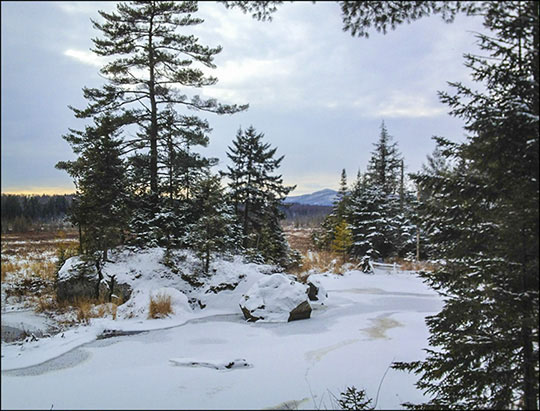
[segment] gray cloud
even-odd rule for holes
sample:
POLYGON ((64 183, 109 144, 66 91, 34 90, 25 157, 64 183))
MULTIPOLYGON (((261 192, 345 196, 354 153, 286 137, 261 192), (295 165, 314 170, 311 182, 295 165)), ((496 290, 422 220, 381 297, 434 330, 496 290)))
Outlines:
MULTIPOLYGON (((364 170, 383 119, 402 150, 410 171, 418 169, 428 153, 434 148, 431 135, 444 135, 455 140, 462 139, 461 122, 448 116, 446 107, 437 102, 436 90, 447 89, 446 80, 471 82, 462 60, 463 52, 476 50, 470 30, 480 30, 480 20, 461 16, 450 26, 437 17, 421 20, 384 35, 375 33, 368 39, 359 39, 342 32, 339 7, 335 4, 322 2, 315 5, 305 2, 282 5, 271 23, 258 22, 237 10, 226 10, 220 3, 200 2, 201 15, 207 21, 193 30, 203 44, 223 46, 223 51, 216 59, 217 69, 211 72, 221 80, 215 87, 201 90, 202 94, 235 103, 251 103, 248 112, 226 117, 207 116, 213 128, 210 147, 203 152, 221 159, 220 169, 226 166, 225 153, 239 126, 246 127, 252 124, 286 157, 281 170, 287 183, 298 184, 297 194, 337 185, 341 168, 346 168, 352 178, 359 168, 364 170)), ((74 158, 70 148, 61 138, 68 128, 82 126, 66 105, 84 106, 80 88, 102 84, 98 73, 99 61, 89 52, 92 38, 99 34, 92 28, 89 17, 99 19, 98 9, 112 10, 115 5, 108 2, 2 2, 2 191, 11 191, 30 187, 73 188, 69 176, 53 168, 56 161, 74 158)))

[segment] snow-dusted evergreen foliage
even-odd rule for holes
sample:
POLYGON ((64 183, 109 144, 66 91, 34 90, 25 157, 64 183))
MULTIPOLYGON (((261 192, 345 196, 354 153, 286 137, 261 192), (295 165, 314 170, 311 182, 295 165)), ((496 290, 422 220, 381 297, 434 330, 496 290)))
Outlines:
MULTIPOLYGON (((104 241, 104 226, 127 235, 126 242, 139 247, 163 246, 167 250, 194 245, 186 240, 189 236, 186 227, 203 223, 199 220, 212 217, 201 214, 200 204, 193 199, 194 193, 203 186, 210 166, 216 164, 217 159, 208 159, 195 152, 193 148, 207 145, 210 128, 207 120, 192 114, 181 114, 177 109, 181 107, 228 115, 243 110, 248 106, 224 105, 213 99, 203 100, 199 96, 187 97, 179 88, 198 88, 215 84, 218 79, 205 75, 193 62, 214 69, 213 57, 221 51, 220 47, 212 48, 201 45, 196 38, 180 31, 204 21, 194 16, 197 11, 197 2, 148 2, 119 3, 113 13, 99 12, 104 21, 92 21, 103 37, 94 39, 94 51, 97 55, 113 58, 100 70, 107 83, 101 88, 84 88, 83 93, 89 104, 83 109, 72 108, 76 117, 102 119, 104 113, 114 127, 114 149, 117 162, 110 159, 104 151, 102 159, 98 151, 109 149, 101 146, 93 152, 84 152, 76 162, 60 163, 93 198, 91 207, 86 195, 76 200, 77 222, 83 227, 85 248, 95 248, 94 243, 108 247, 124 240, 104 241), (89 207, 98 210, 106 209, 114 218, 102 221, 87 211, 89 207), (103 181, 104 187, 88 183, 88 170, 93 170, 103 181), (121 163, 123 184, 121 188, 111 183, 121 163), (110 169, 99 168, 105 159, 110 160, 110 169), (91 160, 83 157, 89 153, 93 153, 91 160), (122 230, 116 229, 121 224, 122 230)), ((93 129, 87 127, 85 132, 73 131, 65 137, 77 154, 100 138, 93 129)))
POLYGON ((386 258, 392 256, 404 256, 411 252, 415 244, 416 227, 410 222, 415 210, 411 206, 412 195, 404 188, 403 161, 397 147, 397 143, 393 142, 383 121, 381 125, 381 132, 369 162, 367 171, 363 176, 360 172, 348 199, 347 210, 347 220, 351 227, 353 242, 351 249, 351 255, 358 258, 368 257, 372 259, 377 258, 386 258))
POLYGON ((195 250, 202 263, 202 270, 204 274, 208 274, 213 252, 239 251, 241 247, 241 229, 237 223, 233 207, 227 201, 218 176, 207 175, 193 190, 193 209, 196 214, 193 218, 194 222, 188 226, 185 243, 195 250))
POLYGON ((397 194, 399 191, 399 180, 402 163, 402 159, 396 143, 388 132, 384 122, 381 123, 381 129, 378 142, 374 143, 375 148, 369 161, 366 176, 368 185, 374 186, 378 186, 385 195, 397 194))
POLYGON ((192 158, 189 148, 195 145, 206 145, 210 129, 207 121, 196 116, 180 114, 175 107, 181 106, 221 114, 230 114, 248 107, 218 104, 215 99, 202 100, 197 94, 189 99, 179 88, 198 88, 215 84, 218 79, 206 75, 192 63, 198 63, 210 68, 215 68, 213 61, 215 55, 221 51, 220 47, 212 48, 201 45, 196 37, 178 31, 204 21, 194 16, 198 7, 196 2, 169 2, 149 1, 145 2, 119 3, 115 12, 108 13, 100 11, 103 22, 93 21, 94 26, 104 37, 93 39, 96 55, 115 58, 101 69, 101 73, 108 81, 102 88, 83 88, 84 96, 90 102, 84 110, 73 109, 77 117, 86 118, 104 112, 121 116, 125 125, 132 124, 138 126, 138 133, 132 137, 124 136, 126 151, 148 155, 147 167, 149 180, 147 188, 155 201, 159 194, 162 177, 171 177, 171 168, 177 171, 180 167, 177 160, 185 156, 192 158))
POLYGON ((224 174, 229 178, 229 185, 231 198, 238 220, 242 227, 244 249, 248 250, 254 256, 259 255, 265 261, 286 265, 287 261, 288 245, 279 222, 283 216, 278 207, 281 202, 294 187, 285 187, 281 176, 273 174, 279 167, 283 157, 274 158, 277 148, 271 148, 270 144, 262 141, 264 134, 256 132, 255 127, 251 126, 243 132, 240 128, 227 155, 233 163, 224 174))
POLYGON ((397 363, 396 367, 420 374, 418 387, 430 393, 433 399, 417 408, 500 409, 538 409, 539 343, 539 240, 538 142, 539 138, 539 7, 537 2, 482 2, 485 26, 492 31, 489 35, 478 34, 479 44, 487 56, 466 55, 466 65, 472 69, 473 78, 484 85, 485 91, 476 91, 460 83, 454 83, 456 95, 441 94, 442 100, 450 106, 452 114, 465 120, 469 136, 464 144, 454 144, 439 138, 438 143, 444 157, 459 161, 454 171, 440 168, 435 174, 425 170, 414 178, 429 198, 421 203, 422 216, 435 247, 434 253, 447 261, 437 271, 422 274, 430 284, 447 297, 442 312, 428 319, 431 348, 425 361, 397 363))
MULTIPOLYGON (((357 178, 350 192, 347 187, 345 169, 342 173, 339 194, 331 212, 324 220, 320 229, 313 234, 313 243, 322 248, 333 248, 338 226, 345 221, 352 236, 352 242, 348 248, 348 255, 360 259, 366 257, 378 259, 396 256, 404 257, 413 255, 416 247, 416 226, 412 221, 415 215, 415 197, 404 185, 404 165, 396 143, 392 141, 383 121, 379 138, 375 146, 365 174, 359 172, 357 178)), ((343 238, 343 226, 340 234, 343 238)))
POLYGON ((77 190, 75 200, 75 205, 72 209, 72 220, 80 229, 80 243, 82 249, 88 257, 99 251, 98 259, 107 260, 107 250, 118 245, 124 240, 124 231, 127 225, 128 211, 126 205, 128 196, 124 162, 121 158, 121 142, 118 137, 119 122, 110 116, 105 115, 94 118, 94 125, 86 127, 84 132, 73 130, 64 137, 71 145, 73 150, 80 155, 76 161, 58 162, 57 168, 66 170, 74 179, 77 190))

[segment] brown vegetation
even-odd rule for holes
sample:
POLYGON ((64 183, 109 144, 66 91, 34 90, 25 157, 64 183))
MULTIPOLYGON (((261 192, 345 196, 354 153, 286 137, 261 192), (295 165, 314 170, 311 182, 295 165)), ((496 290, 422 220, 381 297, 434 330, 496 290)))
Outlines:
POLYGON ((173 313, 171 302, 171 296, 160 293, 155 296, 150 296, 149 314, 148 318, 150 319, 163 318, 169 314, 173 313))

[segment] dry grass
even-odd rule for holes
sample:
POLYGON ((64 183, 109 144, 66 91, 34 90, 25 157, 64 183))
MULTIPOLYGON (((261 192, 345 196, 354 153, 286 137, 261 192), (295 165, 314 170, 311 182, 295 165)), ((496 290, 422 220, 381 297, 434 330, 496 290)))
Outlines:
POLYGON ((101 318, 106 317, 110 315, 114 321, 115 319, 116 321, 117 311, 117 304, 113 303, 104 303, 94 306, 94 307, 92 311, 92 314, 94 318, 101 318))
POLYGON ((303 254, 306 254, 309 250, 313 250, 315 248, 313 243, 311 237, 313 230, 309 228, 299 228, 285 227, 284 231, 288 241, 291 248, 298 250, 303 254))
POLYGON ((300 282, 305 282, 311 271, 320 273, 329 272, 336 274, 342 274, 349 269, 351 269, 350 264, 344 256, 331 251, 309 251, 302 256, 302 261, 300 265, 291 272, 296 275, 300 282))
POLYGON ((151 319, 162 318, 167 316, 173 312, 171 302, 171 296, 160 293, 155 296, 151 296, 150 299, 149 310, 149 314, 148 318, 151 319))
POLYGON ((56 299, 54 296, 46 295, 42 295, 35 300, 35 312, 40 313, 54 311, 58 309, 58 305, 56 299))
POLYGON ((92 316, 92 309, 94 305, 88 300, 84 299, 79 299, 73 304, 77 311, 77 320, 79 323, 88 324, 90 319, 92 316))
POLYGON ((437 268, 435 264, 429 262, 423 261, 415 261, 407 260, 399 258, 394 258, 389 261, 389 263, 396 263, 401 270, 414 271, 433 271, 437 268))
POLYGON ((2 261, 1 264, 1 281, 3 282, 7 279, 7 275, 10 274, 10 275, 17 272, 20 268, 18 264, 11 261, 2 261))
POLYGON ((27 262, 22 265, 22 268, 26 270, 30 277, 37 277, 41 278, 45 280, 54 280, 56 276, 56 265, 53 261, 47 260, 49 261, 35 261, 27 262))
POLYGON ((113 303, 106 303, 100 300, 83 298, 78 298, 70 306, 76 310, 76 314, 77 322, 85 324, 88 324, 91 318, 103 318, 110 315, 114 321, 117 315, 117 304, 113 303))

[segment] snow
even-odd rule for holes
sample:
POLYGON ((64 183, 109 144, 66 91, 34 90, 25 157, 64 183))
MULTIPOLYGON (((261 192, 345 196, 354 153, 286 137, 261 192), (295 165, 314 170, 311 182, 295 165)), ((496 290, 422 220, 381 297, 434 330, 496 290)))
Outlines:
MULTIPOLYGON (((290 299, 305 295, 305 285, 291 285, 289 276, 272 274, 273 267, 244 263, 240 257, 216 260, 211 267, 212 275, 199 287, 189 286, 180 276, 161 264, 163 249, 152 249, 136 254, 128 250, 121 251, 103 269, 127 280, 134 288, 131 300, 119 307, 116 320, 109 318, 91 319, 89 325, 76 327, 56 335, 31 342, 2 344, 1 409, 198 409, 256 409, 287 406, 300 409, 333 409, 331 393, 336 396, 352 385, 365 391, 374 400, 383 377, 376 408, 389 409, 401 408, 400 403, 422 401, 424 397, 414 386, 416 376, 388 368, 393 361, 411 361, 424 359, 429 335, 424 318, 439 312, 442 307, 442 298, 412 272, 397 271, 395 275, 378 269, 373 275, 351 270, 342 275, 326 273, 310 275, 310 279, 321 284, 329 295, 323 304, 310 302, 313 310, 310 319, 288 322, 246 322, 237 303, 249 289, 266 302, 286 305, 290 299), (171 295, 174 314, 162 319, 148 319, 149 297, 160 293, 171 295), (284 295, 269 294, 270 287, 289 284, 284 295), (108 329, 132 334, 99 339, 108 329), (198 299, 206 308, 202 309, 187 300, 198 299)), ((195 266, 196 258, 186 253, 176 267, 180 272, 189 273, 195 266)))
POLYGON ((188 301, 188 297, 177 289, 170 287, 162 287, 155 289, 136 289, 129 300, 118 307, 117 315, 127 319, 137 317, 147 318, 149 314, 149 304, 151 298, 155 299, 160 296, 166 297, 170 297, 172 312, 168 317, 181 318, 187 313, 193 312, 188 301))
POLYGON ((259 318, 258 322, 287 322, 289 318, 290 312, 300 305, 303 301, 308 301, 307 292, 307 287, 300 283, 294 281, 282 274, 274 274, 269 277, 261 279, 251 287, 245 295, 240 299, 240 305, 250 311, 253 316, 259 318))
POLYGON ((203 367, 215 369, 220 370, 229 370, 239 368, 252 367, 245 359, 223 360, 206 360, 202 361, 197 359, 183 358, 168 359, 173 364, 178 366, 197 367, 203 367))

